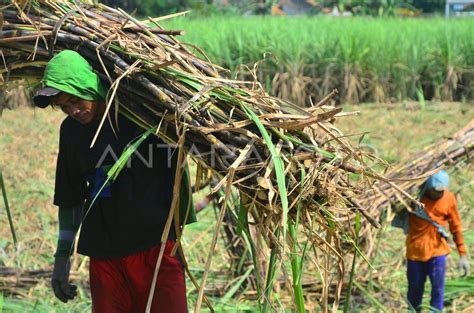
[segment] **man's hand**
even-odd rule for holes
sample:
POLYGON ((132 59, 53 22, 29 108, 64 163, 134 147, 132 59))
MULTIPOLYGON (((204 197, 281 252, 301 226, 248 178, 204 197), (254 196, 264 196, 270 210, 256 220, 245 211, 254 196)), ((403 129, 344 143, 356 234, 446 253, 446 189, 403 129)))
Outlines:
POLYGON ((69 284, 70 262, 69 257, 56 257, 52 276, 52 287, 54 291, 55 296, 60 300, 65 303, 69 300, 72 300, 77 294, 77 288, 75 285, 69 284))
POLYGON ((462 274, 461 277, 464 277, 468 275, 469 271, 469 267, 470 267, 467 256, 466 255, 462 255, 459 257, 459 261, 458 264, 459 270, 462 274))

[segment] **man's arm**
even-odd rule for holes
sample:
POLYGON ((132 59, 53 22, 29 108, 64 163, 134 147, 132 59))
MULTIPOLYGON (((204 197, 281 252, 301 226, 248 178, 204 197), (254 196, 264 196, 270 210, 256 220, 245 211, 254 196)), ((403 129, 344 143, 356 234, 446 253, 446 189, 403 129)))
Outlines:
POLYGON ((69 300, 72 300, 77 294, 77 290, 76 286, 69 283, 70 265, 70 256, 73 251, 75 237, 81 222, 82 214, 82 204, 71 207, 60 206, 58 215, 59 223, 59 234, 57 248, 55 255, 54 269, 53 270, 51 283, 56 297, 60 300, 65 303, 69 300))
POLYGON ((457 247, 460 256, 467 255, 466 248, 464 242, 464 237, 462 232, 462 228, 461 219, 458 210, 456 201, 453 195, 453 203, 449 212, 448 219, 449 227, 450 231, 453 235, 453 239, 457 247))
POLYGON ((55 253, 54 257, 68 257, 72 254, 73 250, 74 242, 76 234, 81 224, 82 212, 83 204, 79 204, 72 207, 68 207, 60 206, 58 211, 59 229, 59 233, 56 253, 55 253))
POLYGON ((81 174, 77 161, 72 153, 70 144, 71 130, 68 126, 67 119, 61 124, 59 150, 57 161, 55 187, 54 202, 59 208, 58 214, 59 230, 58 244, 57 246, 51 283, 56 297, 63 302, 73 299, 77 295, 76 286, 69 284, 70 260, 70 256, 73 251, 73 245, 76 233, 80 225, 82 217, 82 203, 84 202, 86 189, 87 185, 85 179, 81 174))
POLYGON ((461 272, 463 277, 468 275, 469 269, 469 263, 466 248, 464 242, 464 237, 462 231, 461 219, 458 210, 456 200, 453 195, 453 204, 450 210, 448 218, 449 225, 450 231, 453 235, 453 239, 457 247, 460 256, 459 258, 458 267, 461 272))

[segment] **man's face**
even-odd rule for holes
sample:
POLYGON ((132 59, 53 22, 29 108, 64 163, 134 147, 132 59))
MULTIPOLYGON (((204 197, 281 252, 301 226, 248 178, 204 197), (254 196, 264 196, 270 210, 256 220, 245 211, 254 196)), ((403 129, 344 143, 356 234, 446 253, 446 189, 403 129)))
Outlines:
POLYGON ((99 104, 97 102, 85 100, 69 94, 62 92, 53 98, 53 103, 61 108, 61 110, 69 116, 76 120, 84 125, 88 124, 98 119, 100 113, 98 108, 99 104))
POLYGON ((444 192, 443 190, 439 191, 436 190, 432 188, 429 188, 425 193, 425 194, 429 199, 434 201, 439 199, 443 196, 444 192))

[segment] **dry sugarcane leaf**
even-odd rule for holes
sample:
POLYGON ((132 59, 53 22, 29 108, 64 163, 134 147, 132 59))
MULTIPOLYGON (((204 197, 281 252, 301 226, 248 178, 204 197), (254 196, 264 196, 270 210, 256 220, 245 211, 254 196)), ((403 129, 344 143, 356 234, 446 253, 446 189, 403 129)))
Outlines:
POLYGON ((257 176, 257 182, 259 185, 260 186, 265 189, 270 189, 268 179, 265 179, 267 178, 261 176, 257 176))

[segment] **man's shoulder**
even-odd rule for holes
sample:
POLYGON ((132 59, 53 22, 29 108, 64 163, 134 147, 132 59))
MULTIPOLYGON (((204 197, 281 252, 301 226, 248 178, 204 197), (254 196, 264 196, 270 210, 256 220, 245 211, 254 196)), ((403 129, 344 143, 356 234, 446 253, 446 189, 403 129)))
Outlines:
POLYGON ((446 190, 445 191, 443 196, 443 200, 451 202, 456 202, 456 197, 454 193, 450 191, 446 190))

